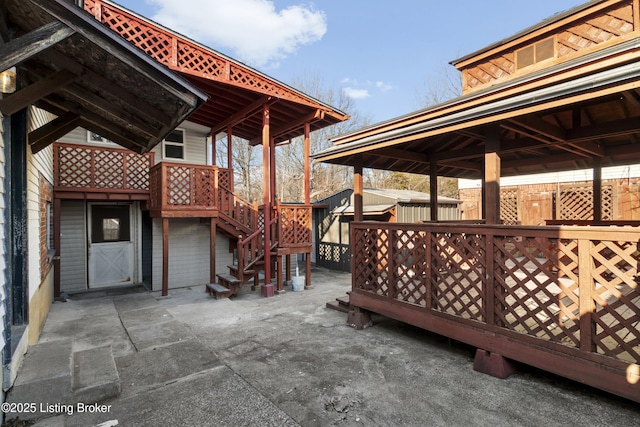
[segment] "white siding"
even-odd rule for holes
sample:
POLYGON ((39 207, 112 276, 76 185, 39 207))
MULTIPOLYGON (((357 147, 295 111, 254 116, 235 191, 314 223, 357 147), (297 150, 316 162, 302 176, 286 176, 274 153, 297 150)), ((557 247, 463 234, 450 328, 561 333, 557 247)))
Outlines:
POLYGON ((86 241, 86 213, 84 201, 69 201, 62 201, 61 208, 61 238, 60 259, 61 291, 64 292, 87 290, 86 241))
POLYGON ((75 144, 80 144, 104 147, 113 148, 123 148, 115 143, 108 143, 88 142, 88 132, 86 129, 78 127, 63 137, 59 139, 59 142, 75 144))
MULTIPOLYGON (((500 182, 501 187, 511 186, 540 184, 549 183, 578 182, 591 181, 593 178, 593 169, 582 169, 580 170, 568 171, 549 173, 525 175, 509 177, 501 177, 500 182)), ((623 179, 640 177, 640 165, 629 165, 627 166, 619 166, 602 168, 602 179, 605 180, 624 178, 623 179)), ((473 188, 481 188, 481 180, 460 179, 458 184, 460 189, 473 188)))
MULTIPOLYGON (((169 219, 169 288, 175 288, 199 285, 209 283, 209 225, 197 219, 169 219)), ((158 218, 153 218, 153 280, 152 287, 153 291, 162 290, 162 220, 158 218)), ((216 241, 216 273, 228 272, 227 266, 232 263, 232 255, 229 251, 229 238, 217 232, 216 241)))
MULTIPOLYGON (((177 128, 185 130, 185 163, 200 164, 207 164, 207 138, 209 131, 207 128, 188 122, 184 122, 177 128)), ((88 137, 87 130, 83 128, 77 128, 60 139, 59 142, 75 144, 81 144, 99 147, 114 148, 123 148, 115 143, 106 143, 88 142, 88 137)), ((163 161, 162 154, 162 142, 151 150, 155 155, 155 163, 163 161)), ((171 159, 166 160, 173 162, 173 161, 180 162, 179 160, 171 159)))
MULTIPOLYGON (((185 157, 184 162, 194 164, 207 164, 207 138, 209 131, 207 128, 188 122, 184 122, 176 128, 185 130, 185 157)), ((157 163, 163 161, 162 152, 162 143, 160 143, 152 150, 155 154, 155 162, 157 163)), ((174 162, 180 162, 180 160, 168 159, 165 161, 174 162)))

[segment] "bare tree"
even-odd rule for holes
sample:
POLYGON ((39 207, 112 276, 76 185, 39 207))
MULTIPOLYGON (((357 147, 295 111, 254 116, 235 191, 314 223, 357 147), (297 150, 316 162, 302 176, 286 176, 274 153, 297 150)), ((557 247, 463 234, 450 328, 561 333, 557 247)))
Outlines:
POLYGON ((452 66, 448 65, 440 70, 437 75, 432 75, 427 77, 420 88, 416 90, 416 97, 419 108, 427 108, 444 102, 460 96, 462 93, 462 83, 460 73, 452 66))
MULTIPOLYGON (((262 200, 262 166, 259 151, 249 144, 249 141, 234 136, 232 139, 232 157, 233 163, 231 166, 234 172, 234 193, 248 201, 253 202, 254 199, 262 200)), ((229 166, 228 161, 227 138, 226 133, 221 133, 216 143, 216 164, 229 166)))
MULTIPOLYGON (((353 99, 346 96, 342 90, 328 87, 319 75, 305 76, 294 78, 290 85, 313 97, 350 115, 350 120, 312 132, 310 136, 311 153, 316 153, 331 146, 330 138, 350 132, 370 124, 370 118, 362 115, 356 110, 353 99)), ((290 144, 279 147, 277 151, 277 176, 279 196, 283 201, 304 201, 303 187, 304 167, 304 159, 303 138, 295 138, 290 144)), ((351 167, 311 162, 311 200, 318 200, 352 185, 352 171, 351 167)))

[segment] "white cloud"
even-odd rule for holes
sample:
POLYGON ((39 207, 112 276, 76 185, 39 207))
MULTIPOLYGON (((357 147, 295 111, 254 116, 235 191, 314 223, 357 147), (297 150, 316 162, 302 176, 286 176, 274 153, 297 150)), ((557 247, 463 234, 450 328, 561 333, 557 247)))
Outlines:
POLYGON ((367 89, 357 89, 350 87, 344 87, 343 90, 346 96, 347 96, 353 99, 362 99, 367 98, 371 95, 367 89))
POLYGON ((377 81, 375 84, 375 85, 380 91, 385 92, 386 92, 392 89, 393 87, 393 86, 387 83, 381 81, 377 81))
POLYGON ((343 88, 344 94, 353 99, 363 99, 372 96, 370 89, 376 89, 380 92, 386 92, 393 89, 393 85, 380 81, 374 81, 368 80, 364 82, 359 82, 358 80, 346 77, 342 79, 340 83, 344 85, 349 85, 343 88))
POLYGON ((277 66, 278 61, 294 53, 302 46, 320 40, 327 31, 327 20, 324 12, 307 5, 293 5, 277 11, 273 1, 269 0, 147 0, 159 8, 152 19, 166 26, 206 45, 218 45, 232 50, 228 55, 254 66, 277 66))

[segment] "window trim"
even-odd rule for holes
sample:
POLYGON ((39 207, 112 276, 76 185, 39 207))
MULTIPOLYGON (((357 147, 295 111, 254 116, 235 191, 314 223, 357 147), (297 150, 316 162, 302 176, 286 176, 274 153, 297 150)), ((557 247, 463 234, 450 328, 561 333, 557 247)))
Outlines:
POLYGON ((168 141, 165 139, 162 140, 162 159, 169 161, 186 161, 186 130, 182 128, 176 128, 171 132, 180 132, 182 135, 182 142, 168 141), (182 148, 182 158, 167 156, 166 151, 166 146, 174 146, 182 148))

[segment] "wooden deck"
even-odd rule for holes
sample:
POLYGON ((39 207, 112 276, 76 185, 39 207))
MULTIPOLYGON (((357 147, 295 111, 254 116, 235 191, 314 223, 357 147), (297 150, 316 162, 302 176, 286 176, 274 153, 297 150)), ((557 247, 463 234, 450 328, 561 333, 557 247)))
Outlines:
POLYGON ((150 153, 143 155, 136 154, 130 150, 79 145, 75 144, 55 143, 53 152, 54 156, 54 190, 57 198, 74 199, 113 200, 136 200, 145 201, 149 200, 149 171, 154 162, 154 154, 150 153))
POLYGON ((638 284, 640 228, 624 226, 594 227, 533 227, 445 224, 386 224, 369 222, 351 224, 353 286, 350 298, 351 305, 403 321, 501 355, 640 402, 640 288, 638 284))

